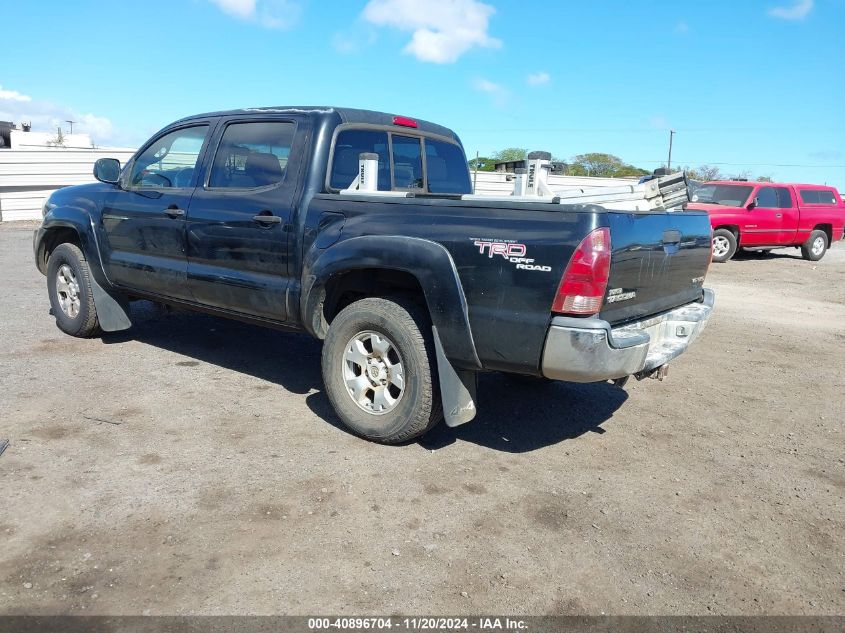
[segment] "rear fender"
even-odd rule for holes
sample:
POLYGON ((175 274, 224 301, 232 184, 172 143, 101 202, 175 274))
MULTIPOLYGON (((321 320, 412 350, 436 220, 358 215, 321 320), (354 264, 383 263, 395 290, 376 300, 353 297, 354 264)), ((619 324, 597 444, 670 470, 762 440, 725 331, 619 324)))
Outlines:
POLYGON ((331 276, 358 269, 381 269, 402 271, 414 276, 420 284, 432 323, 436 327, 445 357, 462 369, 481 369, 470 326, 466 299, 451 255, 442 245, 424 239, 401 236, 361 236, 347 239, 326 249, 314 249, 304 258, 300 304, 303 325, 311 334, 321 339, 325 337, 326 325, 322 309, 327 284, 331 276))

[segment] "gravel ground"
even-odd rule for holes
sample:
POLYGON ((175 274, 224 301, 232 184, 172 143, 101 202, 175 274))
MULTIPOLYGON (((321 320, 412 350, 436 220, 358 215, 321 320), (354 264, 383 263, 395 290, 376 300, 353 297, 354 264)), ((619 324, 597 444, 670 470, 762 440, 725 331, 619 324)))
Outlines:
POLYGON ((389 448, 354 438, 341 428, 324 395, 319 368, 320 344, 306 337, 135 304, 133 330, 88 341, 60 334, 48 312, 45 280, 32 265, 30 225, 0 227, 0 328, 0 436, 12 442, 0 459, 0 613, 193 614, 477 614, 845 614, 845 483, 842 346, 845 338, 845 246, 839 244, 818 264, 802 261, 792 249, 713 266, 706 283, 717 291, 717 311, 693 350, 674 362, 667 381, 631 382, 624 392, 607 384, 515 386, 500 375, 483 375, 480 384, 480 415, 458 430, 441 426, 418 443, 389 448))

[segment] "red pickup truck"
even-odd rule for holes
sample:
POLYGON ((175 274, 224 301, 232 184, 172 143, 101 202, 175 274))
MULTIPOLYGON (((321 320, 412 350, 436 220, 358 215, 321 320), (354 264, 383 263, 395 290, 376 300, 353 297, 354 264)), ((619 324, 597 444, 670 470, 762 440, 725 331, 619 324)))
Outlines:
POLYGON ((804 259, 815 261, 821 259, 832 242, 842 239, 845 220, 845 205, 836 189, 820 185, 757 183, 742 181, 715 181, 704 183, 697 188, 686 208, 690 210, 706 210, 709 214, 713 231, 713 262, 724 262, 732 258, 739 248, 756 248, 764 250, 787 246, 800 247, 804 259))

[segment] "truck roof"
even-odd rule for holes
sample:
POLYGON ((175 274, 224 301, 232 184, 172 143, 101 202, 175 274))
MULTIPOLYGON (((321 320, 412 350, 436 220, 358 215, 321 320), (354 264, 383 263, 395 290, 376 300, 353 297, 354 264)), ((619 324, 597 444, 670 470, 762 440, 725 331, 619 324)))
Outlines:
POLYGON ((826 189, 836 189, 836 187, 828 185, 809 184, 801 183, 784 183, 757 181, 735 180, 716 180, 703 182, 702 185, 740 185, 753 186, 757 185, 779 187, 794 187, 826 189))
POLYGON ((363 124, 392 126, 397 125, 393 118, 398 116, 411 119, 417 124, 416 129, 421 132, 441 135, 457 141, 458 137, 451 129, 419 118, 376 111, 361 109, 331 106, 268 106, 237 109, 204 113, 185 117, 178 122, 214 116, 241 116, 271 114, 297 114, 308 113, 324 119, 335 116, 339 117, 341 123, 359 123, 363 124))

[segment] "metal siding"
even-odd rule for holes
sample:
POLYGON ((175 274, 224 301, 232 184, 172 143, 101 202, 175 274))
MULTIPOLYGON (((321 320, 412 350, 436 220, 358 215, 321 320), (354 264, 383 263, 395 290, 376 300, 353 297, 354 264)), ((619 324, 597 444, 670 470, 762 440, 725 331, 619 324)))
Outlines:
POLYGON ((75 149, 45 148, 41 149, 22 149, 0 150, 0 221, 40 219, 44 200, 55 190, 61 187, 94 182, 93 166, 97 159, 106 157, 117 158, 124 165, 136 151, 128 148, 75 149))

